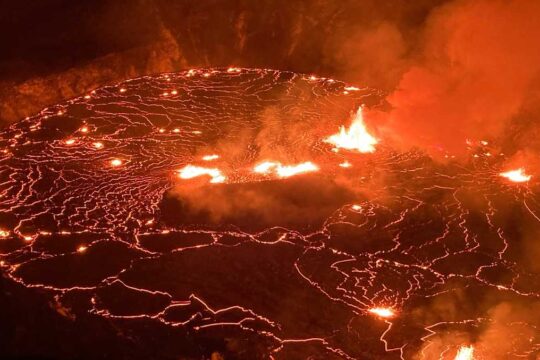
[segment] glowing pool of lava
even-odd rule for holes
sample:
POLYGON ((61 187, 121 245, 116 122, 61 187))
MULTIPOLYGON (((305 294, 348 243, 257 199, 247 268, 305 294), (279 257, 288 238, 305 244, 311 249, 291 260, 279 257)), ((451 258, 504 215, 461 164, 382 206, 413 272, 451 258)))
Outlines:
MULTIPOLYGON (((434 359, 455 357, 465 333, 472 339, 505 339, 504 359, 533 357, 540 347, 534 315, 540 293, 533 239, 539 230, 540 203, 535 181, 522 172, 516 180, 526 179, 528 186, 506 186, 493 161, 479 157, 466 164, 438 164, 419 151, 400 153, 370 134, 362 119, 362 110, 383 105, 379 92, 329 79, 286 72, 231 67, 227 69, 201 69, 139 78, 103 88, 46 109, 5 129, 0 135, 0 263, 9 306, 0 307, 2 322, 17 323, 19 341, 30 348, 45 335, 50 359, 80 353, 81 339, 92 344, 88 357, 180 358, 273 359, 434 359)), ((475 343, 474 356, 481 357, 493 345, 475 343)), ((458 356, 473 356, 466 348, 458 356)))

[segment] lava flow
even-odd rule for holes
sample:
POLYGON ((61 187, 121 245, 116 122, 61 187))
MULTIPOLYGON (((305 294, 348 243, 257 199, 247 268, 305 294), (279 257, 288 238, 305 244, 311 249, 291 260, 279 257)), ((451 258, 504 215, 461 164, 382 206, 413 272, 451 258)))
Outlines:
POLYGON ((331 79, 282 71, 234 68, 202 69, 142 77, 105 87, 46 109, 0 132, 0 267, 10 306, 5 307, 18 323, 19 344, 46 337, 52 358, 67 358, 62 351, 80 337, 118 349, 119 358, 188 359, 452 359, 533 359, 540 351, 538 312, 540 285, 537 263, 537 236, 540 232, 540 194, 536 180, 523 170, 498 174, 509 158, 471 154, 470 161, 439 163, 420 151, 394 151, 388 143, 367 133, 361 110, 385 105, 379 93, 331 79), (353 112, 352 125, 327 138, 353 112), (508 181, 527 181, 527 186, 508 186, 508 181), (456 348, 456 344, 466 344, 474 338, 473 347, 456 348), (330 145, 350 151, 329 151, 330 145))

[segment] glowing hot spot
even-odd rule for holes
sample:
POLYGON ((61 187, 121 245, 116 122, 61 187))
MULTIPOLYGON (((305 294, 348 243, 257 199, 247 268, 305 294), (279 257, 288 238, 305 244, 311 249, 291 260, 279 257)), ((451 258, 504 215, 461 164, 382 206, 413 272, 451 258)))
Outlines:
POLYGON ((220 183, 225 182, 226 178, 219 169, 215 168, 208 168, 190 165, 188 165, 178 171, 178 176, 182 179, 190 179, 201 176, 210 176, 211 178, 210 183, 220 183))
POLYGON ((363 153, 370 153, 375 151, 375 146, 379 141, 369 133, 364 125, 362 107, 359 107, 350 127, 347 129, 343 126, 340 127, 340 132, 331 136, 324 140, 326 142, 332 144, 337 148, 340 148, 357 151, 363 153))
POLYGON ((501 172, 499 175, 502 177, 504 177, 513 182, 525 182, 529 181, 532 177, 532 176, 526 174, 524 169, 523 168, 519 168, 519 169, 507 171, 508 172, 501 172))
POLYGON ((313 163, 309 161, 294 165, 283 165, 278 162, 266 161, 255 166, 253 170, 254 172, 262 174, 267 174, 274 173, 281 178, 285 178, 289 177, 303 173, 318 171, 319 167, 313 163))
POLYGON ((219 158, 219 155, 215 154, 211 154, 213 155, 206 155, 202 157, 202 160, 206 161, 210 161, 215 160, 219 158))
POLYGON ((474 353, 474 349, 473 346, 462 346, 458 351, 458 353, 456 355, 455 360, 474 360, 473 353, 474 353))
POLYGON ((343 168, 348 168, 352 167, 352 164, 350 162, 346 161, 343 162, 338 165, 343 168))
POLYGON ((311 162, 305 162, 297 165, 283 166, 278 166, 277 168, 277 172, 278 176, 283 177, 288 177, 303 173, 312 172, 319 170, 319 167, 314 164, 311 162))
POLYGON ((123 161, 119 159, 113 159, 110 161, 110 165, 114 167, 118 167, 122 165, 123 163, 123 161))
POLYGON ((82 245, 77 248, 77 252, 82 253, 83 253, 87 250, 87 246, 82 245))
POLYGON ((395 312, 390 308, 389 308, 375 307, 377 308, 372 308, 368 310, 371 313, 383 318, 390 318, 395 316, 395 312))
POLYGON ((0 238, 7 238, 10 234, 10 232, 6 230, 1 230, 0 228, 0 238))
POLYGON ((267 162, 264 162, 255 166, 253 171, 257 173, 266 174, 270 173, 273 167, 274 168, 280 165, 279 163, 269 161, 265 161, 267 162))

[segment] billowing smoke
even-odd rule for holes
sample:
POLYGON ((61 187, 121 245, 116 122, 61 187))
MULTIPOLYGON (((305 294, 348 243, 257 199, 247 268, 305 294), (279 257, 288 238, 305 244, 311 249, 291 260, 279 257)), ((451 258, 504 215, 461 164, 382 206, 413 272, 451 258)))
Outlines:
MULTIPOLYGON (((414 52, 397 86, 386 98, 393 109, 384 114, 375 114, 387 136, 407 146, 418 146, 426 149, 460 154, 466 149, 465 140, 499 139, 504 136, 520 137, 521 142, 527 142, 528 137, 517 132, 528 132, 538 124, 538 106, 540 78, 540 44, 536 39, 540 34, 540 23, 535 15, 540 13, 540 2, 525 0, 502 1, 482 0, 458 0, 434 9, 426 23, 418 50, 414 52)), ((394 35, 388 45, 392 46, 399 35, 394 35)), ((385 49, 382 53, 383 59, 388 57, 385 49)), ((513 141, 511 151, 517 150, 513 141)))
MULTIPOLYGON (((466 326, 466 323, 457 321, 454 325, 466 327, 469 331, 450 330, 441 332, 426 338, 426 343, 413 359, 430 359, 441 358, 441 354, 446 354, 445 359, 453 359, 461 347, 465 346, 474 348, 474 359, 485 359, 502 360, 510 358, 519 358, 538 359, 536 352, 530 350, 530 343, 537 341, 538 334, 535 326, 539 326, 537 314, 539 310, 538 304, 501 302, 490 308, 485 314, 490 318, 478 326, 466 326)), ((437 330, 441 331, 445 326, 441 326, 437 330)), ((451 322, 446 325, 451 327, 451 322)))
POLYGON ((355 200, 357 196, 351 190, 337 181, 317 175, 304 175, 292 178, 270 181, 223 184, 194 184, 175 187, 162 203, 164 221, 172 225, 185 224, 202 224, 212 227, 231 224, 240 228, 245 231, 260 231, 272 226, 281 226, 302 231, 311 231, 318 230, 329 216, 342 206, 355 200))

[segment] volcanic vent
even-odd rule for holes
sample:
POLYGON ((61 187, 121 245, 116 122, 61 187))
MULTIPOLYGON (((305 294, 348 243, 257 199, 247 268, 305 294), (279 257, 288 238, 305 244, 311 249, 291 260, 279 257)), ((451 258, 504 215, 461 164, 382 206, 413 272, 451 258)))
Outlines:
MULTIPOLYGON (((145 77, 98 89, 19 122, 1 133, 0 234, 1 268, 10 284, 50 298, 50 310, 76 323, 83 321, 90 335, 97 326, 116 329, 117 351, 135 358, 199 358, 222 355, 227 359, 332 359, 469 358, 497 353, 484 341, 497 331, 506 337, 505 358, 533 356, 539 349, 538 322, 525 311, 539 303, 540 281, 534 267, 523 260, 525 234, 538 233, 540 212, 535 179, 523 176, 515 184, 502 176, 496 159, 476 154, 467 164, 437 164, 419 151, 397 153, 370 131, 362 121, 363 109, 381 106, 381 95, 374 90, 354 87, 335 80, 280 71, 232 68, 197 70, 145 77)), ((80 348, 63 344, 63 356, 77 355, 80 348)), ((94 355, 110 354, 99 346, 85 349, 94 355)), ((37 323, 35 331, 47 331, 47 323, 37 323)), ((48 355, 61 356, 53 348, 48 355)))

